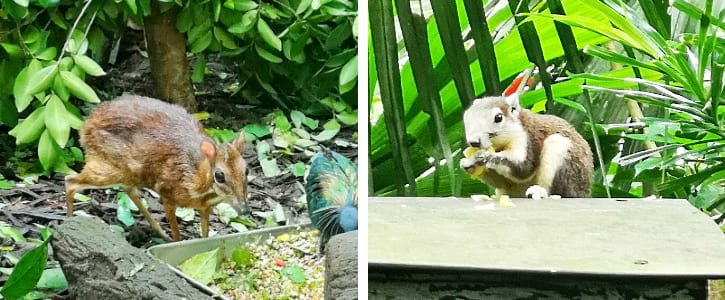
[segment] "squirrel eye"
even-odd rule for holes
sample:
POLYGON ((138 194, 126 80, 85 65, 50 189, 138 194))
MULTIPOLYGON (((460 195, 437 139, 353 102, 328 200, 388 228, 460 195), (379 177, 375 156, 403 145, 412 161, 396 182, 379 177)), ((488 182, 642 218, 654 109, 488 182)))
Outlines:
POLYGON ((494 118, 494 122, 496 123, 500 123, 503 119, 503 115, 500 113, 498 114, 496 114, 494 118))
POLYGON ((225 177, 224 173, 220 170, 216 170, 214 174, 214 178, 216 182, 222 184, 220 183, 225 183, 225 177))

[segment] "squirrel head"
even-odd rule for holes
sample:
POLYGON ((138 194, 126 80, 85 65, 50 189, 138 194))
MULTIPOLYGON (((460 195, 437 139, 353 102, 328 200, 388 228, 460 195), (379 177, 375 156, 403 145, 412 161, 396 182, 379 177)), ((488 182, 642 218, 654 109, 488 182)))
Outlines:
POLYGON ((508 97, 485 97, 475 99, 470 107, 465 110, 463 119, 466 139, 466 143, 472 147, 486 149, 493 146, 498 152, 508 142, 505 138, 514 132, 519 132, 523 130, 519 117, 520 107, 518 96, 515 94, 508 97))

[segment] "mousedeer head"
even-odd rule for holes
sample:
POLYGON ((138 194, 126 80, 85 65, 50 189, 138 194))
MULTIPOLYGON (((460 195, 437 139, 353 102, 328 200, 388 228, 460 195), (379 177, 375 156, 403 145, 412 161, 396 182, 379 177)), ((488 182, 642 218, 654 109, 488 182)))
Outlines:
POLYGON ((244 132, 241 132, 237 138, 230 143, 216 146, 210 141, 202 141, 200 148, 203 155, 210 162, 210 166, 207 180, 212 181, 211 188, 218 197, 209 204, 215 204, 219 202, 230 202, 239 213, 243 214, 248 211, 247 202, 247 179, 248 171, 246 162, 242 155, 244 147, 244 132))
POLYGON ((485 149, 492 147, 497 148, 497 138, 513 130, 521 130, 519 117, 520 107, 518 96, 515 93, 513 96, 505 97, 487 97, 475 99, 473 103, 464 113, 464 124, 466 143, 472 147, 485 149))

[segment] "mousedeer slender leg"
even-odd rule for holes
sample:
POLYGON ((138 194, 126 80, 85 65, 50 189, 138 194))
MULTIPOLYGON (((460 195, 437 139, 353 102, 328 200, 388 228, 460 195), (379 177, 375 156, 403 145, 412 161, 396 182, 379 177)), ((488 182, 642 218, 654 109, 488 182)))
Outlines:
POLYGON ((176 205, 172 204, 168 198, 162 199, 162 200, 166 216, 169 222, 173 240, 177 242, 180 238, 180 234, 177 220, 176 215, 176 205))
POLYGON ((201 219, 201 231, 202 237, 208 237, 209 217, 210 217, 211 207, 206 207, 208 208, 199 209, 199 211, 201 219))
POLYGON ((138 195, 138 190, 134 187, 126 187, 125 190, 126 192, 137 207, 140 210, 151 226, 161 237, 168 241, 170 240, 163 230, 150 213, 144 206, 138 195))
POLYGON ((86 157, 86 165, 81 173, 68 175, 65 178, 65 182, 67 202, 67 216, 72 218, 74 209, 74 197, 75 193, 82 190, 89 189, 109 187, 120 182, 119 178, 113 177, 118 172, 106 170, 114 170, 114 167, 109 165, 100 163, 91 156, 90 155, 86 157))
POLYGON ((76 182, 76 178, 78 177, 78 174, 71 175, 67 175, 65 178, 65 182, 67 202, 67 216, 72 218, 74 209, 74 195, 79 186, 76 182))

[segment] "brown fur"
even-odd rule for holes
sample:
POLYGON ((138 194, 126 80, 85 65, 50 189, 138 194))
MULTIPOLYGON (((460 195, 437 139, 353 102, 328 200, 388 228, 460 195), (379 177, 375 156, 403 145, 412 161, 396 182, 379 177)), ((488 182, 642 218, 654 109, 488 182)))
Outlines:
POLYGON ((141 203, 138 193, 138 188, 151 188, 160 195, 174 240, 179 240, 179 231, 175 213, 176 207, 191 207, 200 211, 203 237, 208 235, 209 214, 213 205, 223 201, 231 201, 238 205, 246 200, 247 187, 246 178, 246 163, 241 155, 244 143, 243 133, 232 143, 218 146, 204 133, 203 126, 182 108, 151 98, 135 96, 122 96, 115 100, 100 104, 84 123, 81 129, 81 143, 86 152, 86 164, 81 173, 66 176, 66 187, 69 217, 73 215, 73 198, 75 192, 85 189, 122 185, 155 230, 165 237, 164 232, 141 203), (215 170, 223 170, 225 177, 225 184, 215 182, 214 175, 215 170))

